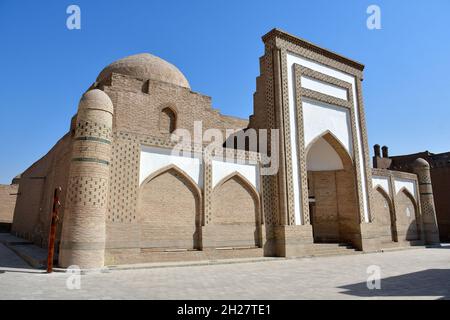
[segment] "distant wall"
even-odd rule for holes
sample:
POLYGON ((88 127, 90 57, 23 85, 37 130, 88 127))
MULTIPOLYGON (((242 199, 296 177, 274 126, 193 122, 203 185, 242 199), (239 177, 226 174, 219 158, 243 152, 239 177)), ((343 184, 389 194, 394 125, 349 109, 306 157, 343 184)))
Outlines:
POLYGON ((450 166, 446 165, 447 166, 433 166, 431 169, 431 177, 434 197, 436 208, 436 213, 438 224, 441 241, 450 242, 450 198, 448 195, 450 188, 450 166))
MULTIPOLYGON (((60 211, 61 219, 64 212, 64 202, 70 163, 70 157, 72 136, 69 133, 59 140, 53 148, 43 157, 22 173, 20 181, 12 228, 12 233, 32 241, 39 245, 45 245, 47 241, 49 228, 54 189, 59 186, 63 189, 60 199, 62 205, 60 211)), ((58 226, 57 233, 59 239, 60 226, 58 226)))
POLYGON ((12 223, 14 214, 14 210, 15 208, 18 189, 18 185, 0 185, 0 223, 12 223))
POLYGON ((450 188, 450 152, 435 154, 434 154, 427 151, 418 153, 400 156, 389 157, 392 162, 391 169, 408 172, 413 172, 412 163, 418 158, 425 159, 430 165, 431 180, 436 211, 436 216, 439 230, 440 240, 443 242, 450 242, 450 198, 448 195, 450 188))

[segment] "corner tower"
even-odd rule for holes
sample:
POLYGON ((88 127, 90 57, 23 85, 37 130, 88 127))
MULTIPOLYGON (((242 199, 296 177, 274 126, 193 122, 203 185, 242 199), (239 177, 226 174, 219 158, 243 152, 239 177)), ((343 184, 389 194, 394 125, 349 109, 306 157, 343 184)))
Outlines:
POLYGON ((67 194, 60 249, 59 263, 63 268, 75 264, 81 268, 98 268, 104 266, 105 241, 105 217, 107 209, 111 156, 113 109, 113 105, 107 94, 100 90, 94 89, 85 93, 82 97, 79 104, 72 153, 67 194))
POLYGON ((426 244, 440 244, 439 236, 439 232, 436 217, 436 213, 432 186, 431 179, 430 166, 428 162, 421 158, 417 158, 413 163, 413 171, 417 174, 419 186, 420 201, 422 213, 422 219, 424 231, 425 241, 426 244))

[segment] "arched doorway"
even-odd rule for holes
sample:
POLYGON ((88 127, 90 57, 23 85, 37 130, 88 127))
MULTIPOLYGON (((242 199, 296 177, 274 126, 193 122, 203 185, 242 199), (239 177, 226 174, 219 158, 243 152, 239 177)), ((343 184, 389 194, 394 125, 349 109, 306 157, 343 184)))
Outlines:
POLYGON ((374 206, 373 210, 374 210, 375 221, 379 226, 381 241, 386 242, 398 241, 397 237, 397 233, 395 223, 395 217, 393 213, 392 204, 390 199, 385 190, 378 186, 373 193, 374 206))
POLYGON ((217 247, 259 247, 261 243, 261 223, 260 212, 259 195, 256 189, 242 176, 238 173, 234 173, 225 178, 214 187, 212 198, 212 208, 213 216, 210 225, 214 230, 214 242, 217 247))
POLYGON ((140 239, 142 248, 158 250, 173 249, 200 249, 201 245, 200 228, 200 205, 201 205, 199 188, 191 178, 181 170, 174 166, 170 166, 156 172, 146 179, 141 186, 140 191, 138 208, 140 221, 140 239))
POLYGON ((420 239, 418 226, 417 219, 417 215, 416 202, 414 198, 407 189, 404 188, 398 192, 397 196, 397 200, 398 206, 397 205, 396 215, 398 232, 398 236, 400 240, 412 241, 420 239))
POLYGON ((360 236, 359 214, 355 181, 356 181, 355 170, 352 159, 347 151, 336 137, 329 132, 327 132, 315 139, 306 149, 307 159, 308 187, 308 193, 310 204, 310 219, 313 229, 313 237, 315 243, 351 243, 358 247, 360 236))

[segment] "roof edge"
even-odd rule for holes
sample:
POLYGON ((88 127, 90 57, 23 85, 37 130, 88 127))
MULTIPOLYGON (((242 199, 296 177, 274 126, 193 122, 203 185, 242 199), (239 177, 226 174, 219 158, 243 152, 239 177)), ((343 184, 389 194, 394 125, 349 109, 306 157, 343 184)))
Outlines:
POLYGON ((296 44, 309 49, 315 52, 348 65, 357 69, 363 71, 365 67, 364 64, 348 58, 335 52, 319 46, 308 41, 293 35, 278 28, 274 28, 264 35, 262 39, 264 43, 270 39, 276 37, 278 37, 296 44))

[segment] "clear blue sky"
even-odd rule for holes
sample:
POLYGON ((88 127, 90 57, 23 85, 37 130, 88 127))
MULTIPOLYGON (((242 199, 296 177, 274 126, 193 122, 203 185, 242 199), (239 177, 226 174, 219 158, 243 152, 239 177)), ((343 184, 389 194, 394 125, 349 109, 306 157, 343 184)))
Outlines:
POLYGON ((258 57, 263 54, 262 36, 275 26, 365 64, 364 94, 370 146, 376 143, 389 145, 391 154, 411 153, 426 150, 437 152, 450 151, 450 27, 449 22, 450 0, 412 1, 355 1, 296 0, 290 1, 234 1, 230 0, 126 1, 36 1, 0 0, 0 137, 0 183, 6 183, 46 153, 68 129, 71 116, 75 113, 79 99, 105 65, 127 55, 143 52, 153 53, 177 65, 187 77, 193 90, 211 96, 214 108, 219 108, 223 113, 246 118, 252 113, 252 95, 255 89, 255 77, 259 74, 258 57), (366 27, 366 8, 373 3, 379 5, 382 12, 382 30, 369 31, 366 27), (75 3, 81 7, 81 30, 67 30, 66 25, 66 7, 75 3))

